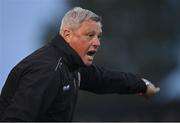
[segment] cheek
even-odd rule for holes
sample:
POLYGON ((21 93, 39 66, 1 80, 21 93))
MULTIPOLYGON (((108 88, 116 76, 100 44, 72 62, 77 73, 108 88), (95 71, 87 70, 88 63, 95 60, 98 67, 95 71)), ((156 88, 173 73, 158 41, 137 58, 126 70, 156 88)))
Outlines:
POLYGON ((90 43, 88 41, 84 40, 80 41, 77 43, 77 49, 79 54, 83 55, 87 52, 90 45, 90 43))
POLYGON ((90 46, 90 41, 83 39, 78 38, 74 38, 70 40, 72 41, 69 43, 72 48, 77 52, 79 56, 83 59, 90 46))

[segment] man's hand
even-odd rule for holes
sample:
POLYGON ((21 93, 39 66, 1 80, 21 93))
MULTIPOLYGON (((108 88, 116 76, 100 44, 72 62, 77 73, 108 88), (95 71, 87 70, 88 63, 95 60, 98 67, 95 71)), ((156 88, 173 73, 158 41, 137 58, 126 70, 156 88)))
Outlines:
POLYGON ((145 92, 145 97, 149 98, 149 97, 153 96, 159 92, 160 90, 160 88, 159 87, 155 87, 154 84, 153 84, 149 81, 143 78, 142 79, 145 83, 147 87, 146 94, 145 92))

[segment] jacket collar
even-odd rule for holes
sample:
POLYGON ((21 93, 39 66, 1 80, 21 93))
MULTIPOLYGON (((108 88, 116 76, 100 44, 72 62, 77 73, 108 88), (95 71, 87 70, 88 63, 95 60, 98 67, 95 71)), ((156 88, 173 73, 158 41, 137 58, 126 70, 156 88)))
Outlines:
POLYGON ((63 54, 63 61, 67 64, 70 71, 73 71, 79 68, 80 67, 84 67, 85 65, 78 54, 77 54, 75 50, 71 48, 67 42, 63 39, 63 37, 58 34, 57 34, 54 39, 51 40, 50 45, 52 44, 58 51, 59 52, 63 54))

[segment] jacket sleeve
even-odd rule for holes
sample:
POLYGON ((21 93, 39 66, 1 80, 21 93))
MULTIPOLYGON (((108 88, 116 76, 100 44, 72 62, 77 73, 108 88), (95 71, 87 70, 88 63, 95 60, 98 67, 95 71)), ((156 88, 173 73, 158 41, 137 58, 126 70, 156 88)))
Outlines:
POLYGON ((23 72, 22 76, 19 81, 19 85, 9 105, 5 111, 3 116, 1 120, 4 121, 35 121, 38 116, 39 116, 46 111, 52 102, 55 97, 58 90, 59 85, 58 82, 60 82, 58 76, 58 72, 53 70, 48 67, 44 66, 43 68, 41 67, 32 68, 27 70, 23 72))
POLYGON ((113 70, 109 70, 104 68, 97 67, 99 66, 92 65, 92 66, 80 69, 81 76, 81 80, 80 89, 92 92, 99 94, 113 93, 124 94, 130 94, 141 93, 145 93, 147 88, 145 84, 141 79, 141 78, 131 73, 127 73, 113 70))

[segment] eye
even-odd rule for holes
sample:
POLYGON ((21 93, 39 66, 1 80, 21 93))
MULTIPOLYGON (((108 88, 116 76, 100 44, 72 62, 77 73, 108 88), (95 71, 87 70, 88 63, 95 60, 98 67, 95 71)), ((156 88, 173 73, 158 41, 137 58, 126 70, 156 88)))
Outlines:
POLYGON ((92 38, 96 35, 92 32, 90 32, 86 34, 88 40, 94 39, 92 38))
POLYGON ((102 34, 101 32, 98 36, 98 39, 101 39, 102 35, 102 34))
POLYGON ((98 39, 101 39, 102 35, 98 35, 98 39))
POLYGON ((95 35, 92 33, 88 33, 87 36, 89 37, 93 37, 95 35))

